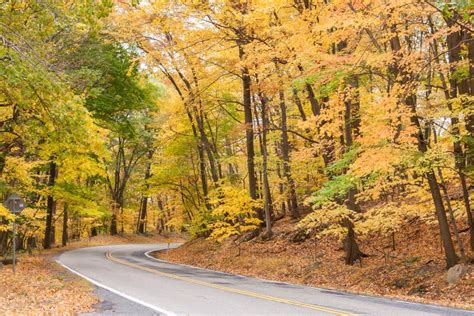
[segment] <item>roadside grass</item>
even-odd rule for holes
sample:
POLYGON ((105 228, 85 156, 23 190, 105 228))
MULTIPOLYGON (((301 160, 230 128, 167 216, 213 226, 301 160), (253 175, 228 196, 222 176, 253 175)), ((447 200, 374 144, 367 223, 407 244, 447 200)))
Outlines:
POLYGON ((99 303, 99 299, 94 294, 94 287, 87 281, 71 273, 55 262, 55 257, 62 252, 69 250, 80 248, 115 244, 176 242, 182 240, 179 236, 173 235, 166 236, 154 235, 119 235, 117 236, 99 236, 70 243, 67 247, 57 247, 47 250, 37 250, 31 255, 24 253, 19 254, 16 274, 12 273, 11 265, 5 265, 0 271, 0 315, 72 315, 92 311, 94 304, 99 303))

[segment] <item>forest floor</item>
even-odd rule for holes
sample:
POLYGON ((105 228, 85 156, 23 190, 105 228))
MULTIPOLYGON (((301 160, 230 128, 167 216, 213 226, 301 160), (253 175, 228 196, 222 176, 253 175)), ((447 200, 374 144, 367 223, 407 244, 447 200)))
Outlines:
MULTIPOLYGON (((403 233, 395 234, 394 240, 374 237, 359 241, 360 249, 369 256, 353 266, 344 265, 344 253, 341 242, 329 238, 318 240, 311 238, 299 243, 290 241, 292 223, 286 218, 275 223, 273 239, 266 241, 258 238, 241 243, 241 239, 227 240, 220 244, 202 238, 191 241, 178 248, 156 254, 162 259, 177 263, 182 263, 205 268, 272 280, 340 290, 360 294, 376 295, 425 303, 429 303, 469 309, 474 309, 474 265, 470 263, 468 272, 458 283, 451 285, 447 284, 445 265, 437 227, 414 222, 403 229, 403 233), (392 248, 395 240, 395 249, 392 248)), ((464 232, 463 237, 467 246, 467 236, 464 232)))
POLYGON ((74 314, 93 311, 93 305, 99 303, 99 299, 94 293, 94 288, 90 283, 71 273, 56 263, 55 258, 60 252, 80 248, 115 244, 171 242, 182 241, 178 236, 155 236, 123 235, 121 236, 99 236, 71 243, 66 247, 59 247, 48 250, 36 251, 31 256, 25 253, 19 255, 16 274, 12 273, 11 265, 6 265, 0 268, 0 315, 31 315, 50 314, 59 315, 74 314))

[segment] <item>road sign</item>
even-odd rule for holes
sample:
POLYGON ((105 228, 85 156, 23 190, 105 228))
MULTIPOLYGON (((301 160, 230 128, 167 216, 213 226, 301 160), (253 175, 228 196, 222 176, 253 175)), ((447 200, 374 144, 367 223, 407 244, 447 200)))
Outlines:
POLYGON ((12 193, 4 202, 4 206, 12 213, 16 215, 20 213, 26 206, 24 200, 15 193, 12 193))
MULTIPOLYGON (((24 200, 15 193, 12 193, 3 203, 6 208, 13 214, 15 215, 19 214, 26 206, 24 200)), ((13 220, 13 238, 12 243, 13 249, 12 254, 13 252, 13 260, 12 265, 14 274, 16 271, 16 215, 13 220)))

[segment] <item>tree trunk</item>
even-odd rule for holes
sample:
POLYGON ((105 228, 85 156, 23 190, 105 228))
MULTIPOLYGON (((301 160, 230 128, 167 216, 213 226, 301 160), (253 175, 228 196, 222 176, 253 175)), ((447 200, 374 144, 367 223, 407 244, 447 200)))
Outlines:
POLYGON ((345 105, 344 118, 344 137, 345 145, 347 146, 346 151, 350 150, 349 149, 353 144, 352 128, 351 119, 351 105, 352 101, 351 98, 346 95, 345 105))
POLYGON ((203 144, 200 137, 198 137, 198 130, 195 123, 194 119, 190 111, 187 103, 183 97, 184 107, 192 128, 193 135, 196 141, 196 145, 198 153, 199 163, 199 173, 201 182, 201 186, 203 191, 204 203, 207 209, 210 210, 210 205, 208 199, 208 195, 209 193, 207 180, 206 167, 205 157, 203 144))
MULTIPOLYGON (((346 152, 350 150, 353 145, 354 135, 358 135, 360 127, 359 108, 359 103, 357 89, 357 77, 351 76, 348 80, 348 90, 345 94, 345 98, 344 123, 344 143, 346 147, 345 150, 346 152)), ((356 202, 357 189, 355 187, 349 189, 347 196, 347 208, 358 213, 360 210, 356 202)))
POLYGON ((56 244, 56 219, 57 221, 56 214, 57 204, 56 200, 53 200, 53 211, 52 215, 51 234, 51 245, 53 248, 56 244))
MULTIPOLYGON (((308 98, 309 102, 311 105, 311 113, 312 111, 314 116, 319 116, 321 113, 321 106, 320 106, 315 94, 313 88, 309 82, 306 82, 305 85, 306 92, 308 93, 308 98)), ((298 65, 298 68, 302 75, 304 70, 302 65, 298 65)))
POLYGON ((202 146, 202 144, 198 144, 198 148, 199 166, 199 171, 201 183, 201 185, 205 202, 207 209, 211 209, 208 201, 208 196, 209 192, 207 180, 206 168, 206 164, 204 154, 204 150, 202 146))
POLYGON ((113 198, 113 212, 111 220, 110 234, 113 235, 117 235, 118 233, 118 214, 122 209, 122 204, 120 196, 117 195, 120 193, 116 193, 116 194, 113 198))
MULTIPOLYGON (((141 205, 139 213, 138 230, 139 233, 144 234, 146 231, 147 210, 147 206, 149 197, 148 196, 148 192, 145 192, 141 200, 141 205)), ((148 160, 146 164, 146 168, 144 177, 145 187, 146 191, 148 191, 149 187, 148 181, 151 176, 151 160, 153 156, 153 152, 151 149, 148 153, 148 160)))
POLYGON ((261 96, 262 114, 262 147, 261 149, 262 153, 263 185, 264 205, 264 209, 266 229, 266 236, 269 237, 272 235, 272 218, 273 208, 268 178, 268 163, 267 140, 268 119, 267 114, 267 102, 265 98, 261 96))
POLYGON ((293 178, 291 174, 291 168, 289 155, 290 147, 288 138, 287 123, 287 111, 284 92, 281 89, 279 92, 280 105, 281 125, 281 143, 283 162, 283 174, 286 179, 288 187, 287 191, 289 201, 288 206, 291 218, 298 218, 299 214, 298 209, 298 204, 295 183, 293 178))
POLYGON ((64 247, 67 245, 68 241, 68 204, 66 203, 64 205, 63 216, 63 220, 62 239, 62 246, 64 247))
POLYGON ((143 234, 146 232, 146 227, 147 209, 148 199, 150 199, 146 196, 143 196, 141 202, 140 214, 139 218, 138 233, 143 234))
POLYGON ((317 117, 318 116, 321 114, 321 108, 318 101, 315 96, 314 91, 311 85, 312 84, 306 83, 305 86, 306 90, 308 94, 308 98, 310 102, 313 115, 317 117))
MULTIPOLYGON (((238 170, 234 163, 230 162, 227 165, 227 176, 230 182, 230 183, 235 184, 237 179, 238 179, 238 170)), ((230 140, 226 135, 225 140, 225 149, 227 157, 232 157, 234 154, 230 140)))
POLYGON ((118 232, 117 227, 117 221, 116 210, 117 212, 115 205, 113 208, 113 212, 111 220, 110 233, 110 235, 117 235, 118 232))
MULTIPOLYGON (((277 161, 277 173, 279 180, 279 192, 280 196, 283 196, 284 194, 284 187, 282 174, 281 170, 280 163, 281 162, 277 161)), ((283 199, 281 202, 281 210, 284 215, 286 215, 287 214, 286 205, 285 201, 283 199)), ((277 150, 277 156, 278 154, 278 148, 277 150)), ((275 145, 278 147, 278 144, 275 145)))
POLYGON ((0 150, 0 176, 2 176, 3 172, 6 162, 6 160, 8 153, 9 144, 6 143, 2 144, 2 148, 0 150))
POLYGON ((307 118, 303 107, 302 104, 301 100, 298 95, 298 91, 294 88, 293 89, 293 95, 294 101, 297 106, 299 112, 302 120, 305 121, 307 120, 307 118))
MULTIPOLYGON (((248 69, 244 66, 241 71, 242 72, 243 102, 245 117, 246 146, 247 148, 247 162, 248 176, 249 194, 252 199, 257 200, 257 187, 254 160, 255 153, 254 148, 254 142, 253 119, 251 103, 251 81, 248 69)), ((239 56, 242 61, 246 55, 242 46, 239 46, 239 56)), ((262 209, 257 211, 259 218, 263 219, 262 209)))
POLYGON ((161 213, 158 215, 158 219, 156 223, 156 228, 155 228, 158 233, 159 234, 160 234, 164 231, 165 227, 165 221, 163 217, 167 214, 164 211, 164 205, 162 200, 161 197, 158 197, 157 206, 161 213))
POLYGON ((121 222, 121 229, 123 232, 123 199, 122 194, 124 193, 119 191, 118 193, 117 191, 113 197, 113 203, 114 203, 113 207, 113 211, 111 224, 110 233, 112 235, 117 235, 118 233, 118 214, 120 213, 122 219, 121 222))
POLYGON ((464 206, 465 204, 465 209, 467 217, 467 224, 469 229, 470 235, 470 247, 473 252, 474 250, 474 221, 469 198, 469 193, 466 180, 465 174, 461 171, 460 170, 459 175, 462 187, 464 206))
MULTIPOLYGON (((47 198, 47 212, 45 232, 43 244, 44 249, 50 249, 52 242, 52 234, 54 233, 53 226, 53 218, 54 214, 55 202, 53 197, 50 192, 47 198)), ((57 176, 56 167, 56 163, 51 160, 49 167, 49 175, 48 186, 49 190, 52 190, 55 184, 56 174, 57 176)))
MULTIPOLYGON (((0 232, 0 255, 4 256, 3 255, 7 252, 7 246, 8 234, 9 233, 1 231, 3 232, 0 232)), ((0 224, 7 224, 8 222, 6 220, 2 219, 0 220, 0 224)))
POLYGON ((456 240, 456 242, 460 251, 462 261, 466 261, 465 251, 463 243, 460 237, 459 231, 457 226, 456 221, 452 207, 449 194, 447 190, 445 181, 440 168, 438 168, 438 173, 440 180, 440 185, 444 195, 450 219, 453 229, 456 240))
MULTIPOLYGON (((192 108, 199 132, 200 136, 201 143, 208 157, 209 164, 209 168, 211 173, 211 178, 214 184, 217 185, 219 179, 218 172, 214 155, 211 144, 207 136, 205 129, 205 123, 204 125, 205 116, 203 112, 203 107, 201 98, 200 94, 200 90, 198 79, 194 67, 191 66, 191 70, 195 91, 194 91, 192 86, 190 82, 184 75, 180 70, 177 71, 181 79, 184 83, 187 88, 189 95, 190 95, 192 108)), ((188 59, 187 55, 184 51, 183 53, 186 59, 188 59)))
MULTIPOLYGON (((440 234, 445 252, 447 267, 449 268, 455 265, 458 260, 453 244, 445 209, 437 180, 433 170, 426 171, 425 175, 428 181, 432 197, 435 207, 437 219, 439 224, 440 234)), ((405 102, 409 106, 412 113, 410 120, 417 130, 417 134, 416 137, 419 151, 423 153, 427 152, 427 141, 424 136, 422 128, 418 117, 416 113, 415 100, 415 96, 412 95, 406 98, 405 102)))
POLYGON ((212 153, 211 147, 212 147, 206 134, 202 113, 198 113, 198 108, 197 110, 194 106, 194 110, 196 118, 198 129, 200 136, 200 140, 202 148, 204 149, 207 155, 209 163, 209 167, 211 174, 211 178, 214 184, 217 184, 219 180, 218 172, 215 161, 213 151, 212 153))
POLYGON ((361 258, 366 256, 359 248, 355 235, 354 226, 351 220, 347 218, 343 220, 342 224, 347 230, 347 234, 345 238, 343 243, 343 247, 345 251, 345 263, 348 265, 353 265, 357 260, 361 260, 361 258))

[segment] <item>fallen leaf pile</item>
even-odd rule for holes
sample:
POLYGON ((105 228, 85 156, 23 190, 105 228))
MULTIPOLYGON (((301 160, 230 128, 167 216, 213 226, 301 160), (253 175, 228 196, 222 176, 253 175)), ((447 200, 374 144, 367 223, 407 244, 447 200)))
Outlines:
POLYGON ((16 275, 11 270, 11 266, 4 266, 0 274, 0 314, 69 314, 81 312, 86 312, 91 310, 91 305, 98 302, 97 298, 93 294, 93 287, 86 282, 66 271, 53 261, 53 256, 44 254, 46 255, 30 256, 22 256, 18 265, 16 275))

